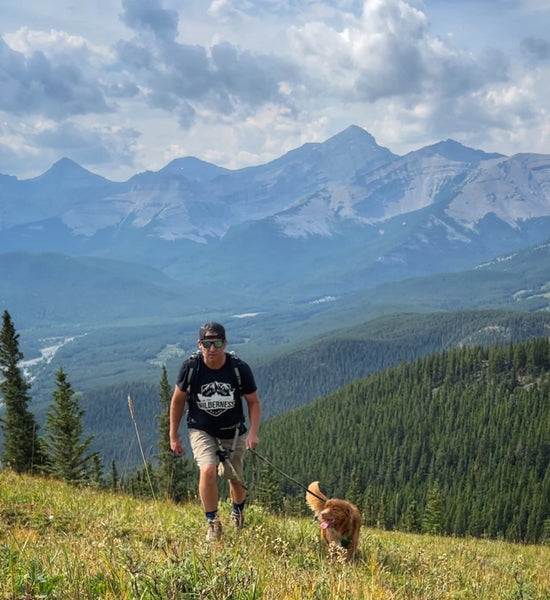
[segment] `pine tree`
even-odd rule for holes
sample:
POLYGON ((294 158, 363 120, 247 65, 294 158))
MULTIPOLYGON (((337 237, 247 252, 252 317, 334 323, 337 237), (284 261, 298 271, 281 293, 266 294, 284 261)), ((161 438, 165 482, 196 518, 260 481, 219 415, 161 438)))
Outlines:
POLYGON ((159 492, 175 501, 183 500, 187 495, 189 479, 193 470, 188 460, 184 458, 179 458, 175 456, 170 447, 169 432, 169 412, 171 397, 171 391, 165 366, 163 366, 160 387, 159 397, 161 412, 157 415, 158 425, 158 467, 156 471, 156 477, 158 484, 159 492))
POLYGON ((348 500, 357 506, 361 506, 362 496, 363 495, 360 489, 359 483, 359 479, 356 468, 354 467, 351 474, 350 479, 348 490, 345 496, 348 500))
POLYGON ((103 470, 101 456, 96 451, 92 456, 92 460, 91 477, 94 484, 98 487, 104 487, 103 474, 103 470))
POLYGON ((111 463, 111 468, 110 487, 113 492, 115 492, 119 491, 120 487, 118 472, 117 470, 115 461, 113 460, 111 463))
POLYGON ((4 463, 19 473, 37 471, 44 462, 44 454, 38 436, 38 426, 33 415, 28 409, 30 398, 28 392, 30 385, 23 377, 17 364, 23 359, 23 354, 19 349, 18 336, 8 311, 4 311, 2 330, 0 334, 0 392, 5 408, 4 416, 0 420, 1 427, 4 434, 4 442, 2 456, 4 463))
POLYGON ((56 375, 56 382, 57 388, 53 393, 54 403, 46 416, 45 431, 46 435, 47 463, 46 469, 54 476, 65 481, 75 483, 89 481, 92 476, 94 453, 87 453, 94 436, 89 436, 86 440, 81 441, 83 429, 82 424, 82 418, 84 411, 80 409, 78 399, 75 395, 63 369, 59 368, 56 375))
POLYGON ((419 516, 418 511, 418 506, 416 501, 412 500, 407 506, 406 510, 403 517, 402 527, 404 531, 411 532, 421 532, 421 525, 419 516))
POLYGON ((270 464, 263 464, 260 474, 259 483, 255 491, 255 494, 257 502, 272 512, 279 513, 283 510, 284 500, 280 485, 280 481, 275 470, 270 464))
POLYGON ((422 526, 423 532, 434 535, 441 533, 443 528, 443 518, 442 495, 439 485, 436 481, 430 487, 428 491, 427 500, 422 526))
POLYGON ((174 461, 174 456, 170 448, 169 431, 169 422, 170 390, 165 366, 163 366, 160 387, 159 398, 161 410, 160 414, 155 416, 158 422, 158 442, 157 444, 159 449, 157 474, 160 492, 166 496, 170 496, 174 461))

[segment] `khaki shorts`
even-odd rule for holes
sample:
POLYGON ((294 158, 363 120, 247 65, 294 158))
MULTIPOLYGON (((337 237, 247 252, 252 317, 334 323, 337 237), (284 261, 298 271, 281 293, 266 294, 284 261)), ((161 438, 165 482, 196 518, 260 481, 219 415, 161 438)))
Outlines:
MULTIPOLYGON (((201 430, 193 429, 189 429, 189 437, 191 447, 196 464, 200 468, 207 465, 218 465, 218 475, 226 479, 234 479, 231 467, 226 464, 227 460, 222 462, 217 453, 218 447, 216 438, 201 430)), ((224 439, 220 440, 223 446, 228 452, 230 461, 240 478, 244 477, 243 470, 244 457, 246 450, 246 433, 237 438, 235 450, 231 453, 231 448, 233 444, 234 438, 224 439)))

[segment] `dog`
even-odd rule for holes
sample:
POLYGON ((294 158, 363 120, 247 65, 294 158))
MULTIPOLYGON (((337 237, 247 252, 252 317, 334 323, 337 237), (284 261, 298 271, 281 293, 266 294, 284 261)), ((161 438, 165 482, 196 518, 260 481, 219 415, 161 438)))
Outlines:
POLYGON ((308 487, 306 498, 307 503, 320 521, 320 531, 321 537, 327 545, 331 556, 336 557, 343 551, 339 548, 345 548, 345 557, 349 562, 353 558, 358 546, 362 517, 358 508, 351 502, 340 499, 329 499, 319 490, 319 481, 314 481, 308 487))

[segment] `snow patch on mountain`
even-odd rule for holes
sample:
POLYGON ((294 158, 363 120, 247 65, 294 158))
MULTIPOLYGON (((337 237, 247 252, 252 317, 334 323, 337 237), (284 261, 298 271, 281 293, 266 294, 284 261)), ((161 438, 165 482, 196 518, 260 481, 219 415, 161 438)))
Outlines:
POLYGON ((282 229, 285 235, 292 238, 306 237, 312 235, 331 236, 334 219, 334 211, 330 209, 330 204, 325 196, 318 196, 311 199, 306 203, 297 208, 277 216, 275 221, 282 229))
POLYGON ((119 226, 126 220, 133 209, 133 203, 131 198, 126 198, 121 196, 99 199, 95 202, 80 202, 64 212, 61 216, 63 223, 76 235, 91 236, 99 230, 109 227, 119 226))
POLYGON ((499 159, 482 162, 476 174, 462 188, 446 210, 447 215, 469 229, 475 229, 477 223, 488 214, 492 214, 514 228, 518 228, 521 221, 533 218, 550 216, 550 161, 548 156, 533 155, 518 155, 509 159, 499 159))
POLYGON ((354 207, 356 214, 361 216, 370 224, 379 223, 401 215, 424 209, 434 204, 447 200, 456 181, 463 179, 471 169, 470 165, 447 160, 438 154, 424 154, 420 151, 397 160, 367 175, 354 193, 356 197, 354 207))
MULTIPOLYGON (((443 220, 432 215, 429 219, 426 224, 426 229, 430 229, 441 228, 445 232, 445 236, 448 241, 454 242, 458 242, 467 244, 471 243, 471 239, 463 233, 457 230, 457 228, 451 225, 443 220)), ((429 239, 425 241, 429 244, 429 239)))
MULTIPOLYGON (((550 156, 527 154, 506 157, 466 148, 450 140, 399 157, 377 145, 372 135, 354 126, 320 144, 306 144, 265 165, 230 171, 190 158, 176 160, 160 171, 142 173, 125 182, 113 182, 97 177, 64 159, 43 176, 21 182, 0 176, 0 248, 3 252, 24 249, 91 254, 140 261, 187 279, 192 276, 183 257, 186 251, 201 257, 206 271, 216 272, 215 256, 221 247, 237 264, 246 245, 240 237, 243 232, 260 232, 266 247, 280 243, 282 238, 306 239, 317 235, 339 241, 338 251, 344 257, 348 248, 356 266, 361 255, 367 270, 378 254, 385 265, 399 264, 393 272, 400 273, 400 264, 411 266, 420 252, 422 273, 439 267, 439 256, 447 254, 461 267, 488 259, 492 247, 498 254, 520 246, 523 233, 528 244, 541 240, 550 211, 550 156), (490 239, 495 231, 502 231, 503 222, 515 228, 509 239, 490 239), (432 266, 425 264, 430 248, 436 256, 432 266), (180 243, 185 240, 202 244, 198 247, 180 243), (378 239, 383 241, 379 251, 372 248, 378 239), (60 219, 69 230, 59 227, 60 219)), ((267 253, 257 259, 265 262, 265 268, 256 268, 254 275, 273 272, 273 257, 267 253)), ((391 269, 376 269, 377 277, 389 279, 391 269)))

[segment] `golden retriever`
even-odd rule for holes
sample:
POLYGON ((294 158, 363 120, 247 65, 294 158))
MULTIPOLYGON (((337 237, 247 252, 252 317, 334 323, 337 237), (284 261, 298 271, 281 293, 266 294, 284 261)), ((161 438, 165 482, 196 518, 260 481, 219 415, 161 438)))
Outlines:
POLYGON ((339 548, 344 548, 347 561, 352 559, 358 547, 359 535, 362 519, 359 509, 355 505, 348 501, 340 499, 329 499, 319 490, 319 481, 309 484, 306 496, 307 503, 320 521, 320 529, 321 537, 328 546, 331 556, 336 557, 343 551, 339 548))

